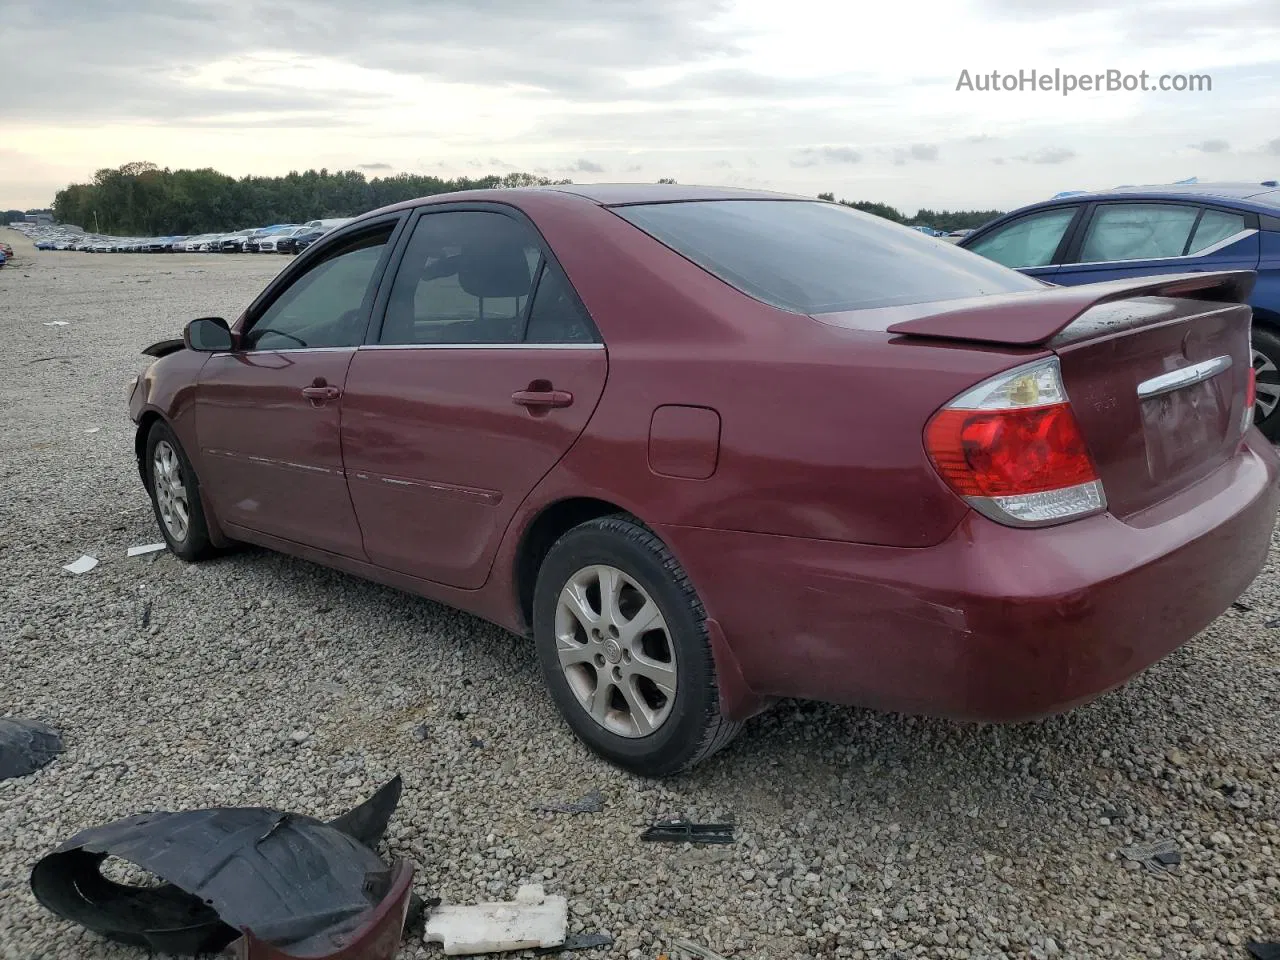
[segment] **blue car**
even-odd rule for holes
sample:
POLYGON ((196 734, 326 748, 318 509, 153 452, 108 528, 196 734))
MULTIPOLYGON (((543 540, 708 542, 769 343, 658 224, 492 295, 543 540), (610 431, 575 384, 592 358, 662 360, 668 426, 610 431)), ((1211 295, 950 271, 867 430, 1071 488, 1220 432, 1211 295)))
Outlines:
POLYGON ((1153 274, 1245 269, 1259 272, 1250 301, 1253 311, 1253 360, 1257 382, 1255 422, 1269 439, 1280 440, 1280 185, 1275 180, 1258 183, 1198 183, 1123 187, 1101 192, 1074 192, 1016 210, 980 227, 957 245, 1054 284, 1072 285, 1153 274))

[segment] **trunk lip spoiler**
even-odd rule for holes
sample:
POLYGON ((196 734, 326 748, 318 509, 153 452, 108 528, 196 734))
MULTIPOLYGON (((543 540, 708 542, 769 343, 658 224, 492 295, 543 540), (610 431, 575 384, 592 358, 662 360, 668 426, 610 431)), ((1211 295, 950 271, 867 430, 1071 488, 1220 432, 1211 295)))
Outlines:
POLYGON ((963 341, 1010 346, 1034 347, 1043 345, 1094 306, 1115 301, 1147 296, 1195 299, 1231 303, 1246 303, 1258 277, 1255 269, 1194 272, 1119 279, 1072 286, 1057 286, 1041 290, 999 296, 984 304, 936 313, 890 325, 886 331, 893 335, 963 341))

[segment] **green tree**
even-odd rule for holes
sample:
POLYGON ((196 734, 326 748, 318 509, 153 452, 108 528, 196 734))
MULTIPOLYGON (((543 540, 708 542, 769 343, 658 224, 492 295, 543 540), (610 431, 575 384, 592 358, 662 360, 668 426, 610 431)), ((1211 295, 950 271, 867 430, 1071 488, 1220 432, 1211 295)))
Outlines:
POLYGON ((102 232, 123 235, 191 234, 279 223, 295 223, 315 219, 352 216, 389 204, 441 193, 473 189, 498 189, 572 182, 521 173, 449 180, 431 176, 404 174, 370 180, 360 171, 307 170, 276 177, 247 176, 237 179, 208 168, 171 170, 146 162, 135 162, 116 168, 100 168, 89 183, 71 184, 56 193, 54 208, 55 218, 102 232))

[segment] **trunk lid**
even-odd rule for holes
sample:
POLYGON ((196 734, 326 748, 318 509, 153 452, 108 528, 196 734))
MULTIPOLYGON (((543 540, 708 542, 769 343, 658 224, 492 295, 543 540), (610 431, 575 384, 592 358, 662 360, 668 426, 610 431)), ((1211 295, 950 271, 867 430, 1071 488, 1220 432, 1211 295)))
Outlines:
POLYGON ((1252 413, 1247 407, 1251 311, 1243 301, 1250 293, 1255 275, 1247 270, 1118 281, 1002 297, 988 309, 975 307, 915 319, 889 327, 890 332, 913 337, 1045 348, 1056 353, 1071 406, 1101 479, 1111 514, 1128 520, 1207 476, 1235 454, 1252 413))

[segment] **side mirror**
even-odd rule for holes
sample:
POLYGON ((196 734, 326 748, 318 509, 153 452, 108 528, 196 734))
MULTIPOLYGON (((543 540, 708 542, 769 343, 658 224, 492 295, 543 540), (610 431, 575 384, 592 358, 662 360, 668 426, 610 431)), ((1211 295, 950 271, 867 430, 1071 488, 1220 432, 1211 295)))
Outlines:
POLYGON ((188 323, 184 331, 183 341, 186 348, 194 351, 211 352, 230 351, 233 347, 233 338, 226 320, 219 317, 207 317, 193 320, 188 323))

